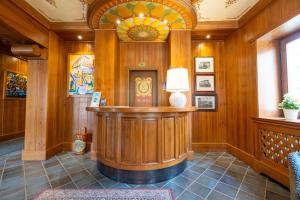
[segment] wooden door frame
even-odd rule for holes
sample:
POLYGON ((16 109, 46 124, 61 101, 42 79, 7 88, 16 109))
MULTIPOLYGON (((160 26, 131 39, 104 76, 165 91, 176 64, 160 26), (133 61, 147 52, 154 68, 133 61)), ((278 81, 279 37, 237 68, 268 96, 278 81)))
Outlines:
POLYGON ((161 104, 162 87, 161 82, 161 74, 160 69, 159 69, 155 67, 128 67, 127 74, 128 83, 127 81, 128 88, 127 94, 128 94, 127 98, 128 106, 130 105, 130 71, 156 71, 157 79, 157 106, 160 106, 161 104))

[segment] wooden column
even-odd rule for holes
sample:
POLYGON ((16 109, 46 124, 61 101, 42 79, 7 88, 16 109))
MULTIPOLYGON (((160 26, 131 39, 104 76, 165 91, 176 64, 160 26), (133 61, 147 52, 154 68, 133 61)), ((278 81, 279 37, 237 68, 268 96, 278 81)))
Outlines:
MULTIPOLYGON (((193 77, 192 77, 191 54, 191 31, 189 30, 171 30, 169 40, 170 63, 170 68, 184 67, 188 69, 189 77, 190 87, 192 86, 192 81, 193 77)), ((192 113, 189 113, 187 118, 188 124, 187 122, 188 128, 189 139, 188 144, 188 158, 189 160, 193 159, 192 142, 192 113)), ((186 106, 188 107, 192 106, 192 89, 190 88, 190 91, 185 93, 187 97, 187 104, 186 106)))
POLYGON ((118 59, 119 43, 118 38, 116 34, 116 31, 112 30, 96 30, 95 33, 95 91, 101 91, 107 101, 107 105, 115 105, 115 84, 116 81, 115 76, 116 72, 116 68, 118 64, 118 59))
POLYGON ((49 39, 48 60, 28 60, 28 87, 27 91, 26 114, 25 137, 25 145, 22 154, 22 160, 44 160, 61 151, 63 142, 63 117, 65 88, 66 86, 64 70, 64 49, 63 42, 55 33, 51 32, 49 34, 49 39))
MULTIPOLYGON (((103 96, 107 101, 107 105, 115 105, 117 97, 116 96, 116 81, 117 83, 116 77, 118 77, 118 73, 116 69, 118 69, 118 64, 119 40, 115 30, 95 30, 95 91, 101 91, 103 96)), ((93 121, 94 121, 93 135, 91 147, 91 159, 94 160, 96 159, 97 145, 97 140, 98 118, 95 113, 93 121)))

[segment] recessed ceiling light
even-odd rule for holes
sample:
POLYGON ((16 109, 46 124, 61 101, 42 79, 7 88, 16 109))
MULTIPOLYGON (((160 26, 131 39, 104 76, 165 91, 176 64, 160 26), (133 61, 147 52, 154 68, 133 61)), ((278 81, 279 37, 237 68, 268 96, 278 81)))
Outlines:
POLYGON ((211 37, 212 36, 208 34, 207 36, 206 34, 206 39, 210 39, 211 37))
POLYGON ((142 18, 144 17, 144 13, 139 13, 139 17, 142 18))
POLYGON ((118 19, 117 21, 116 19, 116 23, 119 24, 122 22, 118 19))
POLYGON ((80 41, 83 37, 81 35, 78 35, 77 37, 80 41))

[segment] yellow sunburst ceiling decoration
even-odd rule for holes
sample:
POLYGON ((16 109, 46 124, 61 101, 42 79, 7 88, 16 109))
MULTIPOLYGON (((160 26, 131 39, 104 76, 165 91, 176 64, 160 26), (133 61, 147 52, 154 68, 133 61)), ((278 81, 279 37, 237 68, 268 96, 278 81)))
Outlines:
POLYGON ((169 34, 170 30, 175 29, 192 29, 192 20, 180 6, 175 3, 170 1, 168 5, 153 1, 135 1, 130 1, 122 2, 113 6, 108 4, 102 5, 94 15, 90 24, 96 29, 116 29, 120 40, 125 41, 165 41, 169 34))
POLYGON ((169 26, 165 23, 161 21, 154 18, 148 17, 136 17, 134 18, 130 18, 122 21, 117 27, 117 31, 119 38, 123 41, 164 41, 168 37, 169 31, 169 26))

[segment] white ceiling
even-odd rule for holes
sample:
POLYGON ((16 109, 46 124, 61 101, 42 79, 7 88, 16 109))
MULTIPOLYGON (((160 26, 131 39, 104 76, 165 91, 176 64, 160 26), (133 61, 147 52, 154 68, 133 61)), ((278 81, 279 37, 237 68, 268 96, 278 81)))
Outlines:
POLYGON ((86 1, 78 0, 26 0, 29 4, 37 10, 49 20, 49 21, 54 22, 75 22, 86 21, 87 5, 87 4, 83 3, 86 1))
POLYGON ((195 7, 197 11, 198 17, 198 21, 216 21, 233 20, 237 20, 242 16, 252 7, 260 0, 199 0, 195 5, 195 7))
MULTIPOLYGON (((87 12, 88 4, 83 2, 90 2, 87 0, 25 0, 43 15, 51 22, 75 22, 86 21, 86 16, 87 12)), ((198 17, 198 21, 216 21, 233 20, 237 20, 260 0, 199 0, 197 4, 195 4, 195 8, 197 11, 198 17)))

